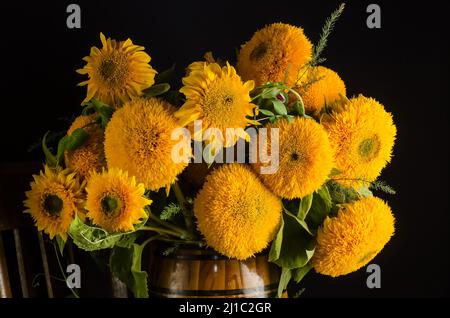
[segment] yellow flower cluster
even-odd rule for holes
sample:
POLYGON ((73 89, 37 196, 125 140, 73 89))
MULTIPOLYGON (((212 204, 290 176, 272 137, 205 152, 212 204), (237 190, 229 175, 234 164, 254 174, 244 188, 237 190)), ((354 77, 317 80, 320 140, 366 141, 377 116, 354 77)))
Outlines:
MULTIPOLYGON (((319 189, 325 182, 333 167, 333 154, 327 133, 323 127, 314 120, 301 117, 297 117, 291 124, 286 120, 280 120, 273 124, 267 125, 269 137, 271 129, 279 129, 279 136, 278 140, 279 144, 279 168, 275 173, 265 174, 260 173, 260 178, 266 186, 278 196, 288 199, 301 198, 319 189)), ((270 164, 270 162, 265 164, 259 161, 253 165, 258 174, 262 166, 270 164)), ((267 145, 268 151, 271 149, 270 139, 267 145)))
MULTIPOLYGON (((162 187, 169 187, 188 164, 184 161, 176 162, 172 161, 172 149, 180 142, 171 138, 172 131, 179 127, 176 119, 169 110, 170 105, 161 99, 151 98, 149 99, 136 99, 126 104, 115 112, 106 128, 105 135, 105 154, 109 168, 116 167, 128 172, 144 184, 146 188, 155 191, 162 187)), ((187 146, 191 145, 186 139, 187 146)))
MULTIPOLYGON (((226 61, 220 62, 207 53, 204 61, 196 61, 188 66, 180 90, 167 92, 169 84, 158 82, 154 87, 156 71, 150 65, 150 56, 130 40, 117 41, 100 34, 102 48, 92 47, 90 55, 84 58, 86 65, 77 72, 89 76, 81 85, 88 85, 83 113, 74 120, 53 157, 44 144, 47 162, 40 175, 35 176, 25 202, 26 212, 31 214, 39 230, 66 240, 76 216, 91 226, 97 226, 109 233, 126 233, 135 231, 146 222, 146 230, 157 232, 165 240, 204 240, 208 246, 229 257, 244 260, 266 249, 275 238, 278 245, 271 248, 284 257, 283 234, 294 226, 284 224, 286 215, 297 220, 296 226, 309 235, 315 246, 314 255, 308 261, 321 274, 333 276, 345 275, 362 267, 377 255, 394 234, 394 218, 389 206, 382 200, 367 194, 368 188, 390 161, 396 136, 396 128, 391 114, 377 100, 361 95, 347 99, 347 87, 339 75, 331 69, 317 65, 313 47, 302 28, 282 23, 274 23, 259 30, 240 48, 236 67, 226 61), (325 220, 311 231, 301 210, 308 201, 314 210, 325 209, 327 204, 317 205, 318 194, 335 184, 345 191, 356 194, 354 199, 343 202, 333 202, 333 212, 327 210, 325 220), (245 163, 188 163, 195 151, 194 144, 213 145, 214 156, 221 150, 237 150, 239 138, 246 141, 245 163), (166 205, 160 217, 150 212, 151 198, 161 194, 165 196, 157 205, 166 205), (189 182, 183 187, 178 184, 179 176, 189 166, 181 179, 189 182), (252 162, 249 148, 256 149, 256 160, 252 162), (277 167, 268 174, 262 171, 269 166, 277 167), (209 129, 215 129, 220 135, 209 134, 209 129), (264 133, 268 137, 266 143, 261 142, 264 133), (196 129, 197 121, 201 121, 201 129, 196 129), (286 211, 295 205, 295 211, 286 211), (175 219, 172 214, 180 213, 175 219)), ((285 237, 296 240, 289 232, 285 237)))
POLYGON ((237 66, 239 74, 246 80, 254 80, 258 86, 268 82, 278 82, 286 80, 288 85, 292 85, 296 83, 299 75, 306 63, 310 61, 312 57, 312 45, 309 39, 306 37, 302 28, 282 23, 274 23, 256 32, 250 40, 242 46, 238 56, 237 66))
POLYGON ((353 203, 343 205, 339 210, 337 217, 326 219, 323 225, 319 230, 317 237, 317 247, 312 262, 316 271, 322 274, 335 277, 353 272, 370 262, 382 249, 394 233, 394 219, 390 207, 379 198, 369 197, 353 203))
POLYGON ((232 258, 245 259, 264 249, 273 238, 280 224, 282 207, 281 200, 268 190, 247 166, 240 164, 227 164, 215 170, 207 177, 204 185, 194 202, 194 211, 197 218, 198 227, 209 245, 219 252, 232 258))
POLYGON ((396 127, 393 122, 392 115, 385 110, 383 106, 373 98, 369 98, 359 95, 359 96, 343 102, 336 103, 332 110, 330 115, 325 115, 322 119, 322 123, 329 134, 331 143, 335 152, 336 167, 340 173, 334 178, 340 183, 346 186, 357 188, 361 186, 365 186, 376 179, 382 170, 391 161, 392 151, 396 136, 396 127))

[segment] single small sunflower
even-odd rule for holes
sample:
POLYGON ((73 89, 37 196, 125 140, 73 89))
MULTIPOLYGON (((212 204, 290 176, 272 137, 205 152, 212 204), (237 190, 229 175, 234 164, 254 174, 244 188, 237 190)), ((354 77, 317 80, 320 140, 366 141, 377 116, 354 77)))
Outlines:
POLYGON ((306 79, 302 80, 305 83, 306 87, 301 86, 298 90, 302 97, 305 108, 306 111, 311 114, 317 116, 326 105, 331 104, 343 96, 346 96, 346 88, 344 83, 336 72, 323 66, 318 66, 309 69, 306 75, 306 79))
POLYGON ((216 141, 226 147, 233 146, 239 137, 247 139, 250 138, 244 130, 247 125, 258 124, 246 116, 253 116, 255 105, 251 103, 250 92, 254 87, 254 81, 248 81, 243 83, 233 67, 228 64, 222 68, 216 63, 212 63, 202 62, 202 65, 193 66, 187 77, 183 78, 183 86, 180 90, 186 97, 186 101, 179 110, 175 112, 181 126, 188 126, 192 132, 195 140, 205 140, 206 144, 216 141), (205 130, 209 128, 216 129, 220 132, 220 136, 205 134, 205 130), (201 130, 195 131, 193 122, 197 120, 202 120, 202 125, 201 130), (235 129, 234 134, 227 133, 227 128, 231 128, 235 129))
POLYGON ((396 127, 393 121, 392 115, 385 110, 383 105, 372 98, 368 98, 360 95, 343 103, 336 103, 330 115, 325 115, 322 119, 322 124, 329 133, 331 144, 335 151, 335 164, 340 173, 333 178, 344 186, 357 188, 363 186, 367 186, 368 183, 374 181, 379 175, 382 169, 390 162, 395 141, 396 135, 396 127))
POLYGON ((301 117, 296 117, 291 124, 285 119, 279 120, 272 124, 266 125, 268 141, 262 152, 266 152, 272 156, 271 151, 273 142, 278 141, 278 149, 274 144, 274 149, 279 152, 273 155, 278 156, 278 168, 274 162, 263 162, 260 157, 253 165, 254 170, 258 173, 263 182, 274 194, 287 199, 301 198, 312 193, 321 187, 328 177, 333 167, 333 154, 327 134, 323 127, 314 120, 301 117), (269 173, 264 173, 260 168, 275 166, 276 170, 269 173), (278 140, 271 138, 273 128, 278 131, 278 140))
POLYGON ((71 135, 77 128, 82 128, 89 134, 89 138, 79 147, 73 150, 66 151, 65 158, 66 165, 84 178, 87 178, 91 172, 95 171, 99 172, 106 167, 106 162, 104 152, 104 130, 97 122, 96 124, 97 116, 96 114, 87 116, 82 115, 77 117, 73 122, 68 130, 67 135, 71 135))
POLYGON ((238 72, 244 80, 254 80, 257 86, 270 82, 280 82, 286 80, 286 84, 290 86, 295 84, 304 65, 310 61, 312 57, 312 45, 309 39, 306 37, 302 28, 283 23, 274 23, 263 28, 255 33, 249 41, 242 46, 238 56, 237 66, 238 72))
POLYGON ((169 187, 188 164, 187 158, 191 155, 190 150, 190 141, 187 137, 180 140, 172 139, 172 133, 180 127, 170 110, 170 104, 160 99, 154 98, 144 99, 140 98, 127 103, 121 108, 115 111, 105 130, 105 152, 108 168, 119 168, 136 177, 138 182, 143 183, 147 189, 155 191, 162 187, 169 187), (172 154, 178 146, 180 150, 179 157, 175 158, 176 153, 172 154))
POLYGON ((314 255, 311 262, 318 273, 335 277, 353 272, 366 265, 383 249, 394 233, 394 226, 395 220, 390 208, 387 204, 380 199, 375 197, 367 197, 353 203, 343 205, 338 212, 337 217, 326 218, 323 224, 319 229, 317 235, 317 243, 314 255))
POLYGON ((153 202, 144 196, 145 188, 142 183, 137 183, 134 176, 128 176, 128 173, 116 168, 113 168, 101 173, 94 173, 90 176, 86 187, 87 197, 86 201, 87 217, 92 219, 93 223, 101 227, 109 232, 125 232, 134 230, 134 225, 142 221, 147 215, 144 208, 153 202))
POLYGON ((242 260, 250 257, 264 249, 274 237, 279 227, 282 209, 281 200, 264 187, 255 174, 246 166, 242 164, 226 164, 215 170, 206 178, 206 182, 194 201, 194 212, 197 219, 198 228, 205 237, 207 244, 224 255, 242 260))
POLYGON ((80 74, 87 74, 89 79, 79 84, 80 86, 87 85, 87 95, 83 103, 90 101, 93 97, 111 106, 116 107, 120 106, 133 98, 141 95, 143 89, 147 88, 154 84, 154 79, 156 72, 149 64, 151 59, 149 55, 144 52, 144 47, 133 44, 131 40, 121 41, 117 41, 106 37, 101 33, 99 34, 103 48, 92 47, 90 55, 82 59, 88 63, 81 69, 76 70, 80 74))
POLYGON ((65 241, 67 238, 67 234, 70 224, 74 218, 76 213, 82 213, 82 206, 83 204, 82 195, 84 184, 80 184, 76 174, 67 169, 65 170, 55 169, 44 165, 44 171, 41 171, 39 175, 33 175, 34 180, 31 184, 31 190, 26 192, 27 199, 23 202, 26 208, 25 212, 31 215, 39 231, 43 231, 49 235, 52 240, 57 234, 65 241))

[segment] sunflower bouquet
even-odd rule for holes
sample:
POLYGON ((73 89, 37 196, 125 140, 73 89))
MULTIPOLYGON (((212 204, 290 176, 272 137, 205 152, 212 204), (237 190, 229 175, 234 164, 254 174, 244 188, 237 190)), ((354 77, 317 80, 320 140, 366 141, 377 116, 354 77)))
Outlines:
POLYGON ((53 149, 48 144, 48 134, 43 137, 42 146, 46 161, 40 174, 35 176, 25 202, 26 212, 32 215, 38 229, 48 234, 62 252, 68 239, 85 251, 110 250, 110 267, 120 280, 129 271, 132 279, 123 279, 136 296, 147 296, 147 274, 140 267, 143 248, 151 241, 163 241, 170 245, 166 253, 174 252, 180 245, 191 244, 211 249, 231 259, 246 260, 266 249, 269 261, 281 268, 278 292, 280 296, 291 279, 298 282, 312 269, 321 274, 335 277, 353 272, 365 265, 379 253, 394 233, 394 218, 388 204, 373 195, 371 190, 394 191, 377 177, 390 160, 397 131, 391 114, 375 99, 361 95, 348 98, 344 82, 336 72, 319 64, 325 61, 321 55, 334 24, 345 8, 342 4, 325 22, 319 42, 314 47, 302 28, 284 23, 271 24, 259 30, 240 48, 235 66, 206 52, 203 60, 190 63, 180 86, 174 89, 168 84, 175 68, 159 73, 150 66, 151 59, 142 46, 135 45, 131 40, 117 41, 100 34, 102 48, 92 47, 85 65, 76 72, 89 77, 78 85, 88 87, 82 111, 53 149))

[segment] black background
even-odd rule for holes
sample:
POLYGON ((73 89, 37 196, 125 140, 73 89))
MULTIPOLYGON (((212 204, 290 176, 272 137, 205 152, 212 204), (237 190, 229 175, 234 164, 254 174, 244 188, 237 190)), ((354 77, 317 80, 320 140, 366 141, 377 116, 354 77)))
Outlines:
MULTIPOLYGON (((366 25, 366 8, 370 1, 348 1, 346 10, 336 26, 324 54, 327 59, 324 65, 336 70, 346 83, 349 95, 362 93, 380 100, 393 115, 399 132, 392 162, 381 176, 398 191, 396 196, 379 195, 388 200, 397 218, 396 234, 380 255, 372 262, 382 266, 381 289, 367 289, 365 269, 344 277, 334 279, 310 273, 301 284, 306 288, 303 297, 341 296, 399 297, 450 296, 450 225, 448 191, 449 58, 448 23, 450 15, 448 2, 427 1, 423 3, 371 1, 381 5, 382 29, 368 29, 366 25)), ((325 18, 339 5, 337 1, 204 1, 105 1, 73 1, 81 5, 82 29, 67 29, 66 24, 68 1, 1 2, 1 70, 0 129, 1 163, 43 159, 39 151, 27 152, 27 148, 41 137, 48 129, 57 130, 66 127, 71 117, 78 112, 86 90, 75 85, 84 79, 74 71, 83 66, 82 57, 88 55, 91 45, 100 46, 99 33, 122 40, 129 37, 137 44, 144 45, 152 57, 152 66, 161 72, 176 62, 179 76, 187 64, 202 57, 203 53, 211 49, 215 55, 234 61, 236 48, 250 38, 256 29, 273 22, 285 22, 302 26, 310 39, 316 43, 325 18)))

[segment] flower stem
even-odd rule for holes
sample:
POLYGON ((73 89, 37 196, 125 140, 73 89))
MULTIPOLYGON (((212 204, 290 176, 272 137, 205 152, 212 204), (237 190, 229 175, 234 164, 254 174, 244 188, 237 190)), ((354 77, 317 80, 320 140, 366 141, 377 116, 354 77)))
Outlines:
POLYGON ((193 222, 192 215, 188 209, 187 208, 187 202, 184 196, 178 183, 179 182, 175 182, 173 185, 173 189, 176 197, 180 205, 182 213, 184 217, 186 226, 189 233, 190 233, 192 237, 194 233, 194 226, 193 222))
MULTIPOLYGON (((170 232, 175 234, 170 234, 181 238, 190 238, 190 235, 183 229, 175 225, 168 222, 163 221, 150 212, 149 213, 149 219, 154 221, 156 223, 170 230, 170 232)), ((156 227, 152 228, 158 229, 160 229, 156 227)), ((162 230, 167 231, 166 229, 162 229, 162 230)))
POLYGON ((167 229, 160 228, 151 226, 144 226, 140 228, 139 229, 139 230, 148 231, 152 231, 156 232, 160 234, 165 234, 181 238, 183 238, 183 234, 182 234, 178 232, 167 229))
MULTIPOLYGON (((57 248, 55 243, 53 241, 53 245, 57 261, 59 268, 63 277, 64 277, 64 281, 67 282, 67 278, 63 269, 59 256, 57 248)), ((68 287, 74 296, 76 298, 80 298, 78 294, 74 289, 75 288, 68 287)))
POLYGON ((158 240, 165 241, 173 243, 186 244, 198 245, 201 246, 205 245, 205 242, 201 241, 191 240, 179 240, 170 238, 162 237, 158 240))
POLYGON ((288 87, 287 89, 296 96, 297 99, 303 104, 304 104, 303 101, 302 96, 301 98, 300 94, 293 89, 288 87))

